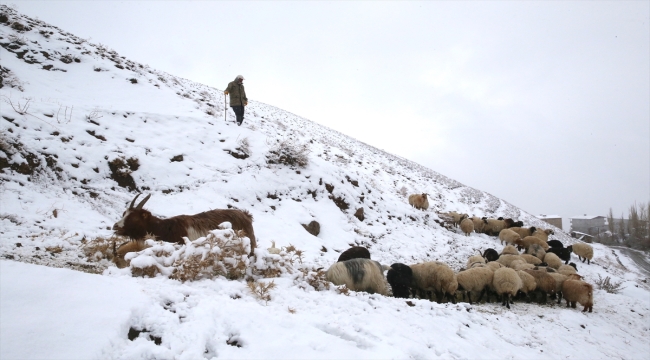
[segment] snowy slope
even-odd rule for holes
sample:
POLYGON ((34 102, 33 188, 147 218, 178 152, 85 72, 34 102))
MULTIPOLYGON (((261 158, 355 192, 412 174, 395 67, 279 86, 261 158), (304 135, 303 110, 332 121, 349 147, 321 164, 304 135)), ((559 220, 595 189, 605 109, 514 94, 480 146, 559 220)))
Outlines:
MULTIPOLYGON (((522 220, 527 226, 552 227, 507 202, 273 106, 250 100, 244 125, 237 127, 231 110, 224 121, 223 91, 170 75, 129 60, 105 46, 90 43, 53 26, 21 15, 2 5, 7 20, 0 25, 1 94, 0 183, 0 251, 2 284, 0 357, 103 358, 296 357, 427 358, 436 357, 469 358, 645 357, 648 353, 649 294, 645 276, 624 254, 596 244, 593 265, 579 265, 580 273, 593 283, 599 274, 624 282, 625 289, 617 296, 598 289, 592 315, 554 305, 517 303, 510 312, 495 304, 438 304, 412 299, 413 308, 401 300, 362 293, 344 295, 303 286, 298 274, 288 274, 274 280, 277 285, 268 304, 253 297, 244 282, 219 279, 184 283, 164 278, 133 278, 127 269, 118 270, 106 261, 86 258, 82 248, 94 239, 111 236, 111 227, 137 192, 154 194, 145 207, 163 217, 229 207, 243 208, 253 213, 259 255, 275 241, 277 247, 292 245, 304 251, 302 266, 314 269, 330 265, 353 243, 369 247, 374 259, 387 264, 441 260, 459 271, 469 256, 487 248, 501 249, 497 239, 478 233, 468 238, 438 225, 436 211, 454 210, 480 216, 504 216, 522 220), (309 163, 305 168, 267 163, 267 156, 281 143, 307 146, 309 163), (113 322, 96 335, 109 341, 90 343, 70 353, 86 330, 79 322, 105 321, 91 314, 112 315, 113 322), (34 347, 34 326, 21 325, 18 309, 45 327, 60 323, 60 315, 71 320, 61 327, 71 334, 64 340, 43 329, 34 347), (131 159, 133 183, 118 184, 108 163, 131 159), (406 196, 417 191, 430 194, 430 210, 422 212, 409 207, 406 196), (41 286, 42 282, 60 283, 76 296, 80 305, 69 308, 65 292, 41 286), (84 300, 85 294, 123 292, 120 301, 84 300), (301 225, 316 219, 321 225, 321 234, 312 237, 301 225), (147 329, 152 336, 128 340, 129 328, 147 329), (361 222, 353 214, 362 207, 366 218, 361 222), (104 276, 50 268, 63 267, 104 276), (26 30, 12 27, 14 21, 27 26, 26 30), (22 265, 10 260, 49 266, 22 265), (17 299, 34 298, 34 302, 22 302, 17 299)), ((554 237, 569 245, 574 240, 556 227, 554 237)))

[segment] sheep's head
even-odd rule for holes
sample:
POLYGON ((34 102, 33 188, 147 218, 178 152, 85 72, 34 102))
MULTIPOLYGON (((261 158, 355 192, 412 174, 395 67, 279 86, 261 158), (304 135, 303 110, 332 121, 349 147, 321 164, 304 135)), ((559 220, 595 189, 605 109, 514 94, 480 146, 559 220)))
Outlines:
POLYGON ((582 278, 582 276, 577 274, 572 274, 568 275, 567 281, 568 280, 581 280, 582 278))
POLYGON ((548 235, 553 235, 554 233, 555 232, 551 229, 547 229, 546 231, 545 229, 545 233, 548 235))
POLYGON ((151 193, 146 197, 134 208, 134 203, 140 194, 138 194, 132 201, 128 209, 123 213, 123 217, 113 225, 113 229, 117 235, 126 236, 136 239, 141 239, 146 235, 148 226, 147 226, 152 216, 150 212, 142 208, 151 196, 151 193))
POLYGON ((529 228, 530 235, 531 234, 532 234, 538 229, 533 226, 529 228))

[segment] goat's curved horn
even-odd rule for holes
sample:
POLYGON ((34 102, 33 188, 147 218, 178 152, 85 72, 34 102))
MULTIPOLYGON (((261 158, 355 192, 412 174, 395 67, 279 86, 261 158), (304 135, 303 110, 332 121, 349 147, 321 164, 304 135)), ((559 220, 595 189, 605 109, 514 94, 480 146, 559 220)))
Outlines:
POLYGON ((142 209, 142 208, 147 201, 148 201, 151 196, 151 194, 147 195, 137 206, 136 209, 142 209))
POLYGON ((135 202, 140 195, 139 192, 135 197, 130 204, 129 209, 133 209, 133 206, 135 202))

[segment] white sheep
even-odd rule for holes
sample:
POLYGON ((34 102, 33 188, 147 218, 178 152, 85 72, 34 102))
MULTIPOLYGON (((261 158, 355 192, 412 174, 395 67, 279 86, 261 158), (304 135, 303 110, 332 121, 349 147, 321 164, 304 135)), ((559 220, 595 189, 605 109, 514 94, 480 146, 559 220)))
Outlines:
POLYGON ((519 255, 519 253, 518 251, 515 247, 511 245, 506 245, 508 246, 505 246, 501 253, 503 255, 519 255))
POLYGON ((429 204, 426 193, 421 193, 423 194, 413 194, 409 196, 408 200, 410 205, 416 208, 417 209, 423 210, 427 210, 429 206, 429 204))
POLYGON ((570 265, 566 265, 562 264, 558 269, 558 273, 565 275, 568 275, 577 274, 577 270, 572 266, 570 265))
POLYGON ((583 263, 587 260, 587 263, 590 264, 590 261, 593 257, 593 248, 591 245, 584 243, 576 243, 574 244, 569 246, 566 248, 576 254, 583 263))
POLYGON ((556 254, 549 252, 545 254, 543 261, 548 264, 548 266, 557 270, 561 266, 563 265, 563 262, 556 254))
POLYGON ((562 289, 563 296, 569 308, 570 304, 572 308, 576 308, 576 302, 580 303, 584 307, 583 312, 588 310, 591 314, 593 307, 593 287, 592 285, 581 280, 581 276, 576 274, 572 275, 569 275, 563 284, 562 289))
POLYGON ((486 266, 494 271, 495 271, 500 268, 505 267, 504 265, 496 261, 491 261, 486 264, 486 266))
POLYGON ((521 292, 525 294, 528 301, 530 301, 530 298, 529 293, 533 291, 537 288, 537 283, 534 277, 526 272, 520 270, 516 270, 518 275, 522 281, 522 286, 520 289, 521 292))
POLYGON ((493 287, 498 296, 500 296, 503 300, 502 306, 503 305, 510 309, 510 303, 512 303, 512 299, 522 287, 522 281, 518 274, 515 270, 508 268, 500 268, 494 272, 493 283, 493 287))
POLYGON ((542 260, 535 256, 530 254, 522 254, 520 255, 527 263, 535 265, 540 265, 538 264, 542 263, 542 260))
POLYGON ((470 305, 472 303, 471 296, 471 292, 480 292, 479 302, 485 292, 492 283, 493 281, 494 271, 487 267, 478 267, 476 268, 471 268, 460 272, 456 274, 456 278, 458 285, 458 290, 463 291, 463 294, 467 293, 470 305))
POLYGON ((487 222, 486 220, 478 217, 471 217, 470 219, 472 220, 474 227, 474 231, 477 233, 483 233, 484 231, 484 226, 487 222))
POLYGON ((512 261, 519 260, 525 262, 525 261, 521 256, 517 255, 509 255, 505 254, 507 255, 501 255, 497 261, 495 261, 507 267, 509 267, 512 261))
POLYGON ((464 218, 460 223, 460 227, 463 232, 466 236, 470 236, 470 235, 474 230, 474 224, 472 220, 468 218, 464 218))
POLYGON ((517 233, 516 232, 509 229, 504 229, 499 232, 499 237, 501 244, 506 243, 506 245, 510 245, 515 243, 516 240, 521 240, 521 236, 517 233))
POLYGON ((467 262, 466 269, 469 269, 478 264, 485 264, 486 262, 482 255, 474 255, 470 257, 467 262))
POLYGON ((548 240, 549 235, 554 234, 554 231, 550 229, 538 229, 540 228, 536 229, 532 235, 533 236, 537 237, 545 242, 545 243, 549 241, 548 240))
POLYGON ((387 295, 387 291, 386 280, 382 272, 391 268, 388 266, 384 266, 376 261, 362 258, 357 258, 349 260, 335 263, 326 271, 326 279, 336 285, 346 285, 347 288, 354 291, 364 291, 370 293, 378 293, 382 295, 387 295))
POLYGON ((451 268, 445 264, 440 262, 427 262, 409 266, 413 271, 413 287, 417 289, 422 294, 429 290, 436 295, 438 303, 442 302, 443 296, 447 296, 448 299, 455 303, 455 293, 458 287, 456 276, 451 268))

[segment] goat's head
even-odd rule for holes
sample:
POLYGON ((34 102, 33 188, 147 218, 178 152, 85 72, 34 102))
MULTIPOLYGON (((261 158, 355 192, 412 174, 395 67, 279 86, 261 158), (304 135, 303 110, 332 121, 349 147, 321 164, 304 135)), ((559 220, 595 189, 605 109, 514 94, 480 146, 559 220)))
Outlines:
POLYGON ((152 216, 152 214, 148 211, 143 209, 144 204, 148 201, 152 194, 147 195, 135 208, 134 204, 140 194, 138 194, 132 201, 128 209, 123 213, 123 217, 113 225, 113 229, 117 235, 126 236, 136 239, 139 239, 145 236, 147 232, 147 225, 152 216))

